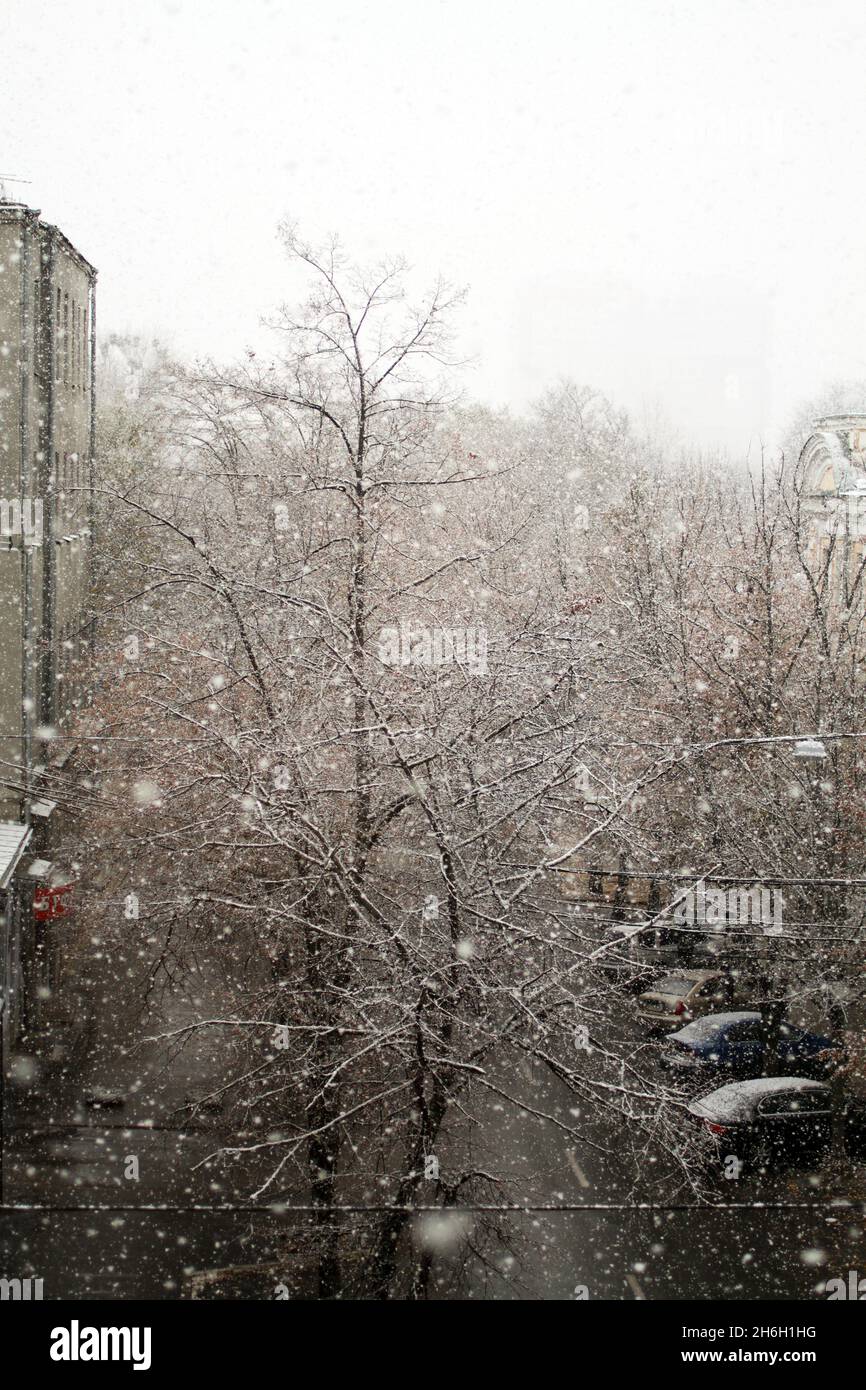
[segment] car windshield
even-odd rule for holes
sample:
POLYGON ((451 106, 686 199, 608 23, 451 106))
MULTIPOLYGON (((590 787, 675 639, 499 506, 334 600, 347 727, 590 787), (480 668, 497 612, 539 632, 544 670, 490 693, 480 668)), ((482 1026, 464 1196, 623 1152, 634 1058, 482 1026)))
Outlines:
POLYGON ((670 976, 662 979, 653 988, 653 993, 678 996, 689 994, 696 986, 696 980, 682 977, 670 976))

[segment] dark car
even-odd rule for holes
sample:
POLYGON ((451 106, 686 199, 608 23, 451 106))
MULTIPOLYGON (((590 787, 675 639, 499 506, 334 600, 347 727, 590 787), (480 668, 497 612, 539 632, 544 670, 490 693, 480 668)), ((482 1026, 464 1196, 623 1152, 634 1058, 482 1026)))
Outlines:
MULTIPOLYGON (((674 1076, 685 1080, 702 1075, 737 1078, 760 1077, 765 1070, 767 1041, 760 1013, 753 1010, 705 1015, 666 1037, 667 1046, 659 1062, 674 1076)), ((846 1060, 845 1048, 828 1037, 807 1031, 784 1021, 780 1026, 777 1046, 770 1069, 777 1075, 793 1075, 824 1080, 846 1060)))
POLYGON ((848 1098, 846 1103, 844 1137, 846 1149, 849 1157, 860 1163, 866 1162, 866 1104, 862 1097, 848 1098))
POLYGON ((834 1103, 830 1086, 805 1077, 763 1077, 735 1082, 715 1090, 692 1102, 688 1108, 690 1114, 715 1140, 718 1151, 725 1155, 734 1155, 746 1165, 760 1167, 776 1164, 817 1163, 824 1158, 832 1143, 834 1103))

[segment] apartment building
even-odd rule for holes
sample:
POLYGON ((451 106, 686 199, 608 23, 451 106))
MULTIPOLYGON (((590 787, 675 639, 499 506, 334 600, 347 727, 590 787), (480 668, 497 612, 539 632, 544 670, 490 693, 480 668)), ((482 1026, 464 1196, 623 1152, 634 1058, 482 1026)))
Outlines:
POLYGON ((38 791, 41 768, 62 757, 74 708, 81 696, 73 672, 87 642, 94 426, 94 323, 96 271, 57 228, 42 221, 39 212, 20 203, 0 200, 0 908, 3 1039, 8 1045, 35 1023, 39 999, 50 994, 51 930, 43 905, 55 874, 50 860, 52 801, 38 791))

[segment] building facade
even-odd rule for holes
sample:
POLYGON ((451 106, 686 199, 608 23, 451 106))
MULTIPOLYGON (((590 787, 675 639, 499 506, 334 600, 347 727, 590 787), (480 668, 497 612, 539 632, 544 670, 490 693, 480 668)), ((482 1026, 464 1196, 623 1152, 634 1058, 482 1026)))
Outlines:
POLYGON ((866 592, 863 573, 863 561, 866 554, 866 414, 847 414, 818 418, 801 452, 802 500, 808 536, 808 558, 812 572, 818 576, 826 573, 830 596, 844 610, 855 604, 862 609, 866 592))
POLYGON ((0 201, 0 900, 3 1037, 8 1045, 33 1024, 50 953, 33 913, 33 894, 52 867, 45 855, 51 840, 49 819, 55 806, 37 791, 42 768, 62 757, 64 741, 80 693, 73 672, 87 644, 94 446, 95 270, 56 227, 42 221, 38 212, 19 203, 0 201))

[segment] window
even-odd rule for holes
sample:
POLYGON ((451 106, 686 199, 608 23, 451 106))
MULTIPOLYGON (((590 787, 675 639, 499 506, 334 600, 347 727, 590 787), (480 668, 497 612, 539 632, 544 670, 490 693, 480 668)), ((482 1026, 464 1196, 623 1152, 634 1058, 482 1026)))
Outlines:
POLYGON ((706 982, 697 992, 699 997, 703 999, 719 997, 721 998, 722 994, 722 981, 717 979, 706 982))
POLYGON ((35 345, 34 370, 37 376, 44 377, 46 368, 45 351, 45 344, 46 340, 42 301, 40 291, 40 281, 36 279, 33 286, 33 336, 35 345))
POLYGON ((829 1113, 831 1108, 829 1095, 822 1092, 808 1092, 799 1094, 796 1098, 797 1103, 792 1112, 807 1115, 817 1115, 829 1113))
POLYGON ((679 998, 684 998, 690 994, 694 988, 694 980, 682 977, 672 976, 666 976, 660 981, 653 985, 653 992, 668 995, 679 998))
POLYGON ((822 1092, 796 1092, 768 1097, 759 1104, 758 1111, 762 1117, 787 1117, 825 1113, 829 1111, 828 1097, 822 1092))

